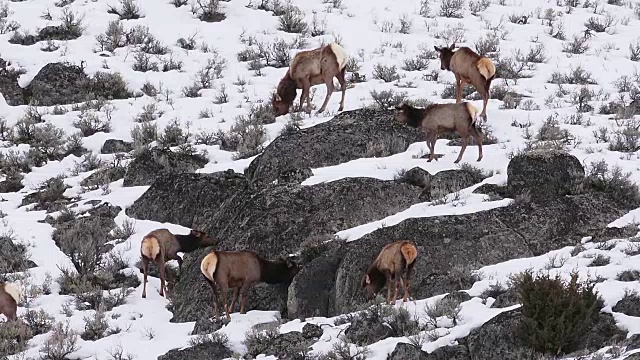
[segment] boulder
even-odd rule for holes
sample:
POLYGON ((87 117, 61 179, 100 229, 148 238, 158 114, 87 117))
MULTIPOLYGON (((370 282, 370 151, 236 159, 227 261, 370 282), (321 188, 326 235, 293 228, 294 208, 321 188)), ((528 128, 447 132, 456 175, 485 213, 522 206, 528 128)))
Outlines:
POLYGON ((29 85, 25 89, 31 100, 35 100, 41 106, 48 106, 77 103, 87 100, 87 89, 90 82, 90 78, 85 73, 83 69, 79 66, 62 63, 49 63, 40 69, 29 85))
POLYGON ((416 360, 470 360, 469 352, 467 347, 463 345, 445 346, 436 349, 430 354, 411 344, 405 343, 398 343, 392 352, 387 358, 387 360, 409 360, 407 359, 416 360))
POLYGON ((129 152, 133 150, 133 143, 122 140, 116 139, 107 139, 103 144, 101 148, 101 154, 111 154, 123 152, 129 152))
POLYGON ((477 183, 477 179, 475 179, 473 174, 465 170, 445 170, 439 172, 432 176, 430 183, 430 199, 435 200, 441 198, 447 194, 454 193, 458 191, 471 186, 477 183))
POLYGON ((302 334, 305 339, 316 339, 316 340, 322 336, 323 335, 323 331, 321 327, 317 325, 310 323, 308 323, 304 325, 302 330, 302 334))
POLYGON ((640 317, 640 297, 636 294, 632 295, 626 296, 616 303, 612 310, 612 311, 625 314, 629 316, 640 317))
POLYGON ((119 166, 117 167, 112 167, 100 169, 96 171, 82 180, 81 179, 80 185, 89 189, 92 190, 98 189, 100 186, 106 183, 110 183, 121 179, 125 176, 126 168, 119 166))
MULTIPOLYGON (((393 120, 393 110, 386 110, 359 109, 351 111, 345 111, 326 122, 307 128, 298 131, 286 133, 275 138, 264 150, 261 154, 254 159, 244 173, 252 185, 259 186, 272 183, 284 174, 301 169, 326 167, 365 157, 379 157, 391 155, 405 151, 410 144, 425 140, 421 131, 398 123, 393 120)), ((295 180, 299 182, 311 175, 307 172, 295 180)))
POLYGON ((512 158, 507 167, 507 185, 511 194, 528 194, 535 201, 543 201, 548 198, 581 193, 582 191, 585 173, 583 166, 575 156, 563 151, 540 149, 517 155, 512 158))
POLYGON ((151 185, 158 177, 167 174, 191 173, 198 169, 204 167, 209 160, 199 155, 193 155, 174 152, 168 149, 154 148, 142 152, 131 161, 128 166, 124 177, 123 186, 136 186, 151 185))
POLYGON ((419 348, 413 345, 408 343, 404 343, 400 342, 395 347, 393 351, 387 356, 387 360, 404 360, 408 359, 417 360, 427 360, 427 353, 423 351, 419 348))
POLYGON ((466 339, 469 352, 472 358, 480 360, 499 359, 529 359, 535 353, 530 349, 517 337, 516 333, 521 317, 521 313, 520 309, 510 311, 502 312, 478 328, 472 330, 466 339))
POLYGON ((309 340, 303 337, 302 333, 295 331, 293 331, 278 335, 275 339, 270 341, 263 353, 266 355, 274 355, 280 360, 303 360, 307 359, 302 353, 307 351, 309 347, 313 344, 313 340, 309 340))
POLYGON ((158 357, 157 360, 221 360, 230 358, 233 354, 229 348, 217 342, 204 342, 195 346, 182 349, 175 349, 171 350, 165 354, 158 357))
POLYGON ((243 175, 236 173, 232 170, 207 174, 186 173, 178 174, 168 174, 159 176, 146 192, 142 195, 125 211, 128 216, 139 219, 173 223, 190 228, 197 228, 203 224, 193 223, 197 215, 200 219, 204 217, 203 213, 215 212, 226 201, 238 192, 247 191, 249 185, 243 175), (163 199, 172 199, 167 202, 163 199))

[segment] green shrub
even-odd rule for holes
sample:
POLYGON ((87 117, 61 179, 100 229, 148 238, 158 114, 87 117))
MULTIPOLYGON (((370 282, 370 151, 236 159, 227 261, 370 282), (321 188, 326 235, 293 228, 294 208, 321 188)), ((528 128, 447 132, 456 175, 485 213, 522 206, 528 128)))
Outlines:
POLYGON ((554 279, 548 274, 538 274, 535 278, 530 270, 513 276, 512 281, 522 303, 522 320, 517 330, 520 338, 531 348, 537 351, 558 355, 578 350, 576 343, 590 328, 599 311, 603 305, 594 290, 595 283, 590 281, 583 283, 578 282, 578 273, 572 273, 570 282, 564 281, 557 275, 554 279))

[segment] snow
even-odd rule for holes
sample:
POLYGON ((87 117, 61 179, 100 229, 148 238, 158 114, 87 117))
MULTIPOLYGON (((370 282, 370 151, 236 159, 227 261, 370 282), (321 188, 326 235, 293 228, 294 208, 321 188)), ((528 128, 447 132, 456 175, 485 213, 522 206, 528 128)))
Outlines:
MULTIPOLYGON (((577 140, 567 148, 585 165, 601 160, 631 174, 631 181, 640 182, 638 152, 626 153, 610 151, 607 143, 599 142, 593 134, 600 129, 623 129, 627 121, 613 121, 597 112, 600 106, 618 97, 614 81, 623 75, 634 76, 639 65, 629 60, 629 45, 638 39, 640 20, 631 7, 601 3, 599 7, 619 20, 613 33, 595 33, 585 54, 572 56, 561 51, 564 42, 550 37, 543 19, 547 7, 553 9, 562 21, 567 40, 584 31, 584 22, 594 15, 592 8, 577 7, 570 12, 552 0, 531 1, 507 0, 472 16, 466 3, 463 19, 449 19, 437 16, 440 0, 430 1, 430 18, 420 16, 421 1, 361 0, 344 1, 338 9, 321 0, 295 1, 310 24, 315 10, 320 21, 326 20, 326 34, 308 39, 306 50, 337 39, 353 58, 359 59, 360 73, 368 79, 346 91, 345 111, 373 104, 370 90, 405 92, 409 98, 443 102, 456 101, 440 98, 441 91, 455 79, 451 72, 441 71, 439 61, 431 60, 426 71, 402 71, 403 60, 414 58, 421 50, 450 44, 440 34, 460 24, 466 29, 456 45, 472 47, 495 27, 501 39, 499 49, 504 57, 519 49, 526 53, 529 48, 544 43, 549 60, 537 66, 531 77, 507 81, 510 90, 527 95, 539 110, 501 109, 502 101, 489 100, 487 125, 499 143, 484 146, 484 160, 476 162, 478 147, 468 146, 462 161, 495 174, 481 183, 447 196, 444 201, 420 203, 377 221, 338 231, 335 235, 353 242, 379 228, 394 225, 408 218, 466 214, 510 205, 513 199, 493 200, 472 191, 482 184, 504 184, 509 157, 526 146, 528 137, 534 136, 548 117, 557 113, 560 128, 568 130, 577 140), (564 120, 577 113, 570 96, 557 97, 558 86, 548 83, 553 72, 565 73, 579 66, 590 72, 598 85, 589 85, 596 95, 582 125, 570 125, 564 120), (402 78, 397 82, 384 82, 371 76, 377 63, 396 66, 402 78), (532 13, 527 26, 508 22, 509 15, 532 13), (399 19, 404 16, 413 23, 408 34, 398 33, 399 19), (439 75, 438 81, 427 81, 422 76, 435 70, 439 75), (381 31, 387 22, 394 25, 394 31, 381 31), (530 123, 528 130, 515 125, 530 123)), ((189 5, 176 8, 168 1, 136 1, 144 17, 121 21, 126 29, 143 24, 163 44, 170 47, 173 57, 183 63, 183 71, 143 72, 133 71, 133 47, 120 48, 105 58, 98 52, 95 37, 105 31, 109 22, 119 17, 106 12, 115 0, 77 0, 68 7, 84 17, 84 34, 76 40, 54 42, 61 48, 52 52, 41 51, 41 43, 30 46, 10 44, 11 32, 0 35, 0 55, 14 67, 27 71, 18 79, 21 86, 26 86, 47 63, 62 61, 84 66, 89 75, 97 71, 120 72, 132 91, 138 91, 147 81, 162 90, 161 94, 114 101, 110 133, 99 132, 83 139, 83 146, 98 154, 106 139, 130 140, 136 117, 148 104, 155 104, 161 115, 154 121, 160 131, 174 119, 194 134, 230 130, 236 116, 246 114, 252 104, 269 103, 269 95, 287 69, 266 67, 258 77, 236 58, 246 46, 241 40, 254 36, 256 41, 293 40, 297 35, 278 31, 278 19, 265 11, 252 9, 248 0, 220 2, 227 19, 217 23, 204 23, 191 14, 189 5), (228 62, 220 78, 198 98, 183 97, 182 88, 191 84, 196 72, 217 55, 228 62), (195 38, 198 49, 186 51, 175 45, 178 38, 195 38), (213 103, 223 86, 228 94, 227 103, 213 103), (202 52, 203 44, 216 51, 202 52), (242 78, 246 85, 235 85, 242 78)), ((515 308, 493 309, 478 296, 491 285, 508 283, 510 275, 527 269, 546 270, 567 278, 573 270, 582 278, 599 276, 605 279, 596 286, 605 303, 604 312, 609 312, 628 290, 640 290, 638 282, 620 282, 615 277, 623 270, 640 270, 638 255, 626 255, 626 248, 640 246, 634 238, 610 240, 616 246, 606 251, 585 239, 583 251, 573 255, 571 246, 535 257, 516 259, 478 269, 481 279, 466 291, 475 297, 461 305, 461 320, 457 325, 435 329, 443 336, 422 346, 426 352, 451 344, 500 313, 515 308), (594 267, 588 266, 597 254, 610 257, 609 265, 594 267)), ((86 201, 97 200, 127 209, 149 186, 122 187, 122 179, 111 183, 108 195, 101 190, 83 192, 79 182, 95 171, 82 172, 74 176, 70 171, 81 158, 70 155, 60 161, 51 161, 24 176, 25 189, 15 193, 0 194, 0 234, 14 233, 17 242, 27 245, 31 258, 38 266, 26 272, 27 277, 19 282, 25 287, 38 287, 50 275, 55 281, 61 269, 73 266, 52 240, 53 227, 42 221, 47 213, 20 206, 23 198, 49 177, 63 175, 68 186, 65 196, 79 196, 76 211, 89 208, 86 201)), ((96 341, 79 340, 78 358, 108 359, 110 350, 120 347, 136 359, 153 359, 171 349, 188 347, 194 323, 172 323, 166 300, 158 295, 159 280, 150 276, 146 300, 140 298, 142 284, 129 295, 125 304, 106 312, 110 326, 120 328, 121 332, 96 341)), ((313 176, 303 182, 304 187, 348 177, 370 177, 390 181, 401 171, 418 166, 432 173, 459 168, 453 161, 461 148, 446 145, 447 140, 438 140, 435 151, 445 156, 430 163, 419 157, 429 153, 424 142, 414 143, 404 152, 386 157, 357 159, 333 166, 313 169, 313 176)), ((10 10, 7 20, 19 22, 22 31, 34 32, 41 27, 58 24, 62 9, 52 0, 31 0, 5 3, 10 10), (53 21, 40 16, 49 10, 53 21)), ((254 325, 272 322, 281 316, 277 311, 251 311, 246 314, 232 313, 232 322, 218 331, 229 336, 231 350, 239 354, 245 353, 244 335, 254 325)), ((59 286, 53 281, 50 294, 34 297, 30 309, 41 309, 80 332, 92 310, 74 310, 70 318, 60 312, 71 296, 59 295, 59 286)), ((118 243, 112 251, 122 253, 129 263, 128 271, 143 279, 135 267, 142 235, 161 226, 180 233, 189 230, 179 225, 135 219, 135 233, 118 243)), ((221 150, 218 145, 196 145, 197 150, 206 150, 209 163, 197 172, 210 173, 230 169, 241 174, 256 156, 235 161, 233 152, 221 150)), ((328 352, 348 324, 334 326, 334 318, 306 318, 309 323, 322 324, 324 334, 312 347, 315 353, 328 352)), ((305 115, 300 127, 307 128, 330 120, 336 113, 340 95, 334 93, 324 114, 305 115)), ((71 125, 81 112, 74 110, 61 115, 45 114, 43 119, 70 134, 78 131, 71 125)), ((371 359, 385 359, 398 342, 407 342, 408 338, 390 338, 371 345, 371 359)), ((27 106, 9 106, 4 99, 0 100, 0 115, 12 126, 22 117, 27 106)), ((640 333, 640 318, 612 312, 618 326, 634 334, 640 333)), ((424 319, 423 306, 443 298, 445 293, 426 299, 399 304, 424 319)), ((265 126, 267 137, 266 145, 278 135, 292 116, 288 114, 265 126)), ((41 334, 30 341, 28 351, 10 359, 36 357, 49 334, 41 334)), ((608 225, 615 227, 638 222, 640 209, 633 210, 608 225)), ((297 319, 280 324, 280 332, 300 331, 305 323, 297 319)), ((12 146, 6 141, 0 153, 28 151, 29 145, 12 146)), ((316 87, 313 102, 319 108, 326 90, 323 85, 316 87)), ((131 220, 122 210, 114 220, 118 225, 131 220)), ((562 85, 567 92, 579 89, 581 85, 562 85)), ((492 89, 505 84, 501 78, 493 82, 492 89)), ((100 159, 111 161, 114 156, 99 154, 100 159)), ((483 101, 477 100, 472 103, 480 109, 483 101)), ((19 316, 28 311, 20 306, 19 316)))

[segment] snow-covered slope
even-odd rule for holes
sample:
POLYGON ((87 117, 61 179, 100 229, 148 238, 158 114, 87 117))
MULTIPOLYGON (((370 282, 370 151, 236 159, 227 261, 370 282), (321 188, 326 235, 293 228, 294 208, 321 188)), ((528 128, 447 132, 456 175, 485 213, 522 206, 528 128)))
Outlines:
MULTIPOLYGON (((505 67, 519 50, 524 56, 533 48, 544 46, 545 63, 529 63, 520 80, 494 80, 492 92, 504 88, 525 96, 517 108, 505 109, 502 100, 489 101, 487 126, 499 143, 484 146, 485 158, 476 164, 477 146, 468 146, 463 161, 496 173, 484 183, 503 183, 506 179, 506 167, 511 156, 535 138, 548 119, 558 119, 557 126, 569 132, 554 139, 586 165, 601 160, 631 174, 631 181, 640 182, 637 148, 624 152, 611 150, 624 129, 632 147, 639 147, 638 119, 611 120, 611 115, 600 115, 600 107, 623 96, 627 104, 640 90, 639 62, 630 60, 632 48, 640 53, 640 4, 629 1, 619 5, 600 2, 594 5, 571 8, 551 0, 531 1, 512 0, 463 2, 462 19, 439 16, 442 1, 391 0, 302 0, 294 2, 317 37, 306 32, 304 50, 337 40, 359 64, 358 73, 367 79, 347 89, 345 111, 375 104, 372 93, 390 90, 415 100, 454 102, 440 96, 454 79, 453 73, 440 70, 440 61, 428 58, 434 47, 454 43, 474 48, 482 41, 499 38, 498 51, 505 67), (578 114, 580 84, 551 84, 553 73, 568 74, 580 66, 594 81, 585 90, 592 110, 578 114), (607 32, 594 32, 587 41, 589 49, 578 55, 562 51, 567 45, 584 36, 584 23, 593 17, 604 23, 609 15, 615 22, 607 32), (388 82, 374 77, 381 65, 398 77, 388 82), (411 59, 424 62, 424 68, 412 71, 404 70, 411 59), (556 38, 558 24, 562 24, 567 41, 556 38), (512 22, 524 15, 529 15, 526 25, 512 22), (619 79, 625 75, 631 86, 622 87, 619 79), (603 128, 610 134, 603 140, 603 128)), ((20 25, 19 33, 34 33, 46 26, 59 24, 64 9, 82 17, 83 34, 78 39, 26 46, 11 43, 12 31, 0 35, 0 57, 26 72, 18 80, 25 87, 48 62, 68 62, 83 66, 89 76, 97 71, 120 72, 132 92, 139 92, 147 82, 158 89, 158 95, 111 101, 110 132, 99 132, 83 138, 82 144, 106 162, 114 156, 99 154, 105 139, 131 140, 131 130, 138 125, 134 118, 154 103, 159 116, 153 121, 161 131, 175 120, 193 134, 190 141, 203 134, 226 131, 255 104, 269 104, 271 93, 287 69, 267 66, 257 71, 249 68, 250 61, 239 62, 240 54, 260 43, 269 45, 280 39, 293 44, 300 34, 279 31, 279 17, 258 8, 259 2, 236 0, 218 3, 226 18, 219 22, 204 22, 191 12, 192 2, 177 8, 171 1, 136 1, 141 17, 122 21, 125 30, 144 25, 159 42, 170 49, 170 54, 149 56, 160 68, 171 59, 182 64, 181 71, 136 71, 136 46, 121 47, 110 53, 100 51, 97 39, 118 16, 107 11, 122 4, 106 0, 75 0, 62 9, 55 0, 30 0, 11 2, 3 1, 0 9, 7 9, 3 27, 13 22, 20 25), (182 89, 191 85, 208 61, 214 61, 222 70, 200 97, 185 97, 182 89), (192 51, 177 45, 179 38, 196 41, 192 51), (46 46, 59 48, 54 51, 42 51, 46 46)), ((12 234, 17 242, 26 245, 36 265, 19 281, 25 289, 39 287, 60 276, 60 269, 72 265, 52 240, 53 227, 44 221, 46 211, 29 211, 20 205, 27 192, 53 176, 62 174, 70 187, 64 195, 80 197, 80 206, 90 200, 100 200, 125 208, 146 191, 149 186, 123 187, 121 179, 110 184, 108 190, 81 191, 80 181, 94 171, 70 171, 82 158, 70 155, 59 161, 51 161, 24 175, 22 192, 0 194, 0 234, 12 234)), ((119 347, 137 359, 153 359, 171 349, 188 345, 193 323, 170 323, 171 313, 165 308, 167 301, 151 290, 147 299, 140 299, 141 285, 121 305, 106 313, 110 327, 122 331, 95 341, 77 340, 77 357, 106 359, 119 347)), ((457 167, 452 163, 460 149, 440 140, 435 149, 445 157, 430 163, 418 157, 429 152, 424 143, 412 144, 406 152, 387 157, 360 159, 325 168, 313 169, 314 174, 303 186, 358 175, 390 180, 401 170, 419 166, 432 173, 457 167)), ((638 282, 622 283, 614 278, 625 269, 640 269, 636 256, 625 255, 624 248, 634 244, 622 239, 610 250, 599 250, 586 243, 584 252, 571 257, 571 248, 559 249, 553 255, 569 257, 563 266, 552 270, 566 275, 575 268, 585 277, 588 270, 607 279, 597 285, 608 310, 630 289, 640 290, 638 282), (587 255, 599 253, 612 257, 610 265, 587 269, 591 260, 587 255)), ((335 235, 354 241, 381 226, 396 224, 404 218, 469 213, 509 204, 510 200, 484 202, 481 195, 471 193, 476 186, 461 191, 466 201, 435 206, 420 204, 379 221, 340 231, 335 235)), ((492 309, 477 297, 462 304, 461 322, 442 337, 423 346, 426 352, 447 344, 506 309, 492 309)), ((41 309, 81 333, 94 310, 74 310, 67 316, 62 310, 71 296, 59 294, 59 286, 53 281, 50 294, 30 297, 30 309, 41 309)), ((548 255, 516 260, 479 269, 482 279, 469 290, 474 297, 497 281, 504 282, 510 273, 528 268, 543 269, 548 265, 548 255)), ((142 279, 135 267, 142 235, 161 226, 180 232, 188 230, 178 225, 136 220, 135 232, 114 247, 113 252, 121 252, 129 264, 129 271, 142 279)), ((233 352, 244 354, 244 334, 252 325, 273 320, 277 312, 251 311, 244 315, 232 314, 232 323, 219 331, 228 334, 233 352)), ((254 157, 235 160, 234 152, 222 150, 219 145, 197 144, 197 150, 206 150, 209 163, 197 172, 214 172, 230 168, 241 173, 254 157)), ((43 119, 70 134, 78 131, 73 125, 81 113, 66 105, 66 112, 53 114, 54 107, 40 107, 43 119)), ((303 118, 300 125, 305 128, 331 119, 338 107, 339 93, 332 96, 327 113, 303 118)), ((2 101, 0 111, 8 126, 16 125, 28 106, 11 106, 2 101)), ((389 338, 371 346, 371 359, 384 359, 401 338, 389 338)), ((287 115, 266 126, 265 146, 272 141, 295 115, 287 115)), ((329 351, 341 327, 330 327, 313 349, 319 353, 329 351)), ((640 319, 615 313, 619 326, 633 333, 640 333, 640 319)), ((36 358, 49 333, 34 336, 23 356, 36 358)), ((425 304, 438 300, 441 296, 405 304, 408 310, 422 312, 425 304)), ((13 145, 5 140, 0 152, 27 151, 30 145, 13 145)), ((611 225, 621 226, 638 220, 636 210, 611 225)), ((317 85, 313 103, 319 108, 326 88, 317 85)), ((298 319, 280 326, 282 332, 300 329, 298 319)), ((130 221, 122 210, 115 220, 118 225, 130 221)), ((159 280, 150 277, 149 288, 158 289, 159 280)), ((332 319, 318 318, 309 322, 332 323, 332 319)), ((95 113, 104 119, 107 115, 104 109, 95 113)), ((25 306, 19 308, 19 315, 26 313, 25 306)), ((293 47, 291 55, 302 48, 293 47)), ((481 100, 473 101, 481 109, 481 100)))

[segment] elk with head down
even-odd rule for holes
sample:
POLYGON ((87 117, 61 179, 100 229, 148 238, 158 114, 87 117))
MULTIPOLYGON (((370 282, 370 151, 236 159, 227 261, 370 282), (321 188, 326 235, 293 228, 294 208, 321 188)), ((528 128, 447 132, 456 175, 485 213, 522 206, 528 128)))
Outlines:
POLYGON ((297 53, 292 60, 286 74, 280 81, 272 100, 273 109, 276 116, 287 114, 297 95, 297 89, 302 89, 300 100, 300 109, 302 109, 305 99, 307 104, 307 113, 311 113, 311 107, 309 94, 312 86, 324 83, 327 89, 326 97, 318 113, 324 112, 329 100, 335 89, 333 81, 334 77, 338 79, 341 87, 342 95, 338 111, 343 111, 346 88, 345 74, 347 62, 349 57, 347 52, 339 44, 332 43, 322 47, 310 50, 304 50, 297 53))

